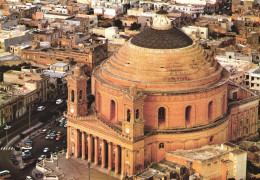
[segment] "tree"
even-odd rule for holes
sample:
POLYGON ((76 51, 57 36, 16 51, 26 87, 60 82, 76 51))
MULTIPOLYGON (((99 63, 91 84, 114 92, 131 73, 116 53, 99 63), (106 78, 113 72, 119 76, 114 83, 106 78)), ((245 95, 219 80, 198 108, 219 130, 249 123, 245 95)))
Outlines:
POLYGON ((122 28, 122 21, 119 19, 114 21, 114 26, 117 26, 118 28, 122 28))
POLYGON ((137 24, 135 21, 134 23, 132 23, 130 28, 128 29, 133 30, 139 30, 141 26, 141 24, 137 24))

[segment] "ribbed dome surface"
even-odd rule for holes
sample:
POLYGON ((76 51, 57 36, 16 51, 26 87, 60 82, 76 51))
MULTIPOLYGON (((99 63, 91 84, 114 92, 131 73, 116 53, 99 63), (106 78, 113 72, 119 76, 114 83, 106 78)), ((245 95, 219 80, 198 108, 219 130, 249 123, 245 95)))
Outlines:
POLYGON ((133 83, 139 88, 158 91, 164 90, 169 91, 189 91, 193 89, 198 89, 212 86, 221 80, 223 74, 222 67, 215 61, 213 57, 208 55, 202 47, 195 43, 184 33, 172 25, 170 20, 167 17, 167 13, 159 13, 155 19, 154 19, 152 27, 147 29, 140 33, 123 45, 119 51, 101 64, 94 72, 94 77, 98 80, 107 83, 124 88, 130 87, 133 83))
POLYGON ((168 30, 159 30, 151 28, 148 28, 144 30, 133 38, 132 37, 131 43, 137 46, 142 47, 154 49, 173 49, 186 47, 190 45, 193 43, 192 39, 180 30, 175 27, 172 28, 168 30))

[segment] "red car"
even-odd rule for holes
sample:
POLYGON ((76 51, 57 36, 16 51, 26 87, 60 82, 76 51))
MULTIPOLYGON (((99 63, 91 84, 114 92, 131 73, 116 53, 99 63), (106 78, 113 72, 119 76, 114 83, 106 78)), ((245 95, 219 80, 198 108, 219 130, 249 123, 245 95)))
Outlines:
POLYGON ((60 135, 56 137, 57 142, 58 141, 62 138, 61 137, 60 135))
POLYGON ((41 132, 41 134, 45 134, 47 131, 47 129, 43 129, 41 132))

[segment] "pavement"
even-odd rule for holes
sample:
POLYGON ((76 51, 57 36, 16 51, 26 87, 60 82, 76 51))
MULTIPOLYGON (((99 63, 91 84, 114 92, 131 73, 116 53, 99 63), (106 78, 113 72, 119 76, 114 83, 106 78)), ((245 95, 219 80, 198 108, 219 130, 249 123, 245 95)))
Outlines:
MULTIPOLYGON (((57 160, 49 161, 45 161, 45 167, 47 167, 53 170, 53 172, 47 175, 53 175, 60 174, 63 178, 60 179, 65 180, 87 180, 89 177, 89 170, 90 172, 90 176, 91 180, 104 180, 102 179, 109 180, 113 180, 120 179, 120 174, 116 175, 112 172, 108 172, 108 170, 100 167, 100 165, 96 165, 92 164, 91 165, 90 169, 87 168, 87 160, 83 160, 79 158, 76 158, 72 157, 66 160, 65 153, 61 154, 61 152, 58 156, 58 169, 57 166, 57 160)), ((38 172, 35 168, 33 171, 34 175, 36 171, 38 172)))

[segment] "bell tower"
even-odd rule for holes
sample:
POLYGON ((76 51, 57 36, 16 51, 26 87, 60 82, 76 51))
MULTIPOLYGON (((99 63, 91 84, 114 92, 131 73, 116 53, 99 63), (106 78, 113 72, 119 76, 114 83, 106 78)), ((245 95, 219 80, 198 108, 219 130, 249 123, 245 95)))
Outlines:
POLYGON ((87 97, 87 82, 89 78, 84 72, 84 66, 78 67, 80 66, 76 66, 74 70, 74 73, 68 75, 67 79, 68 85, 68 98, 67 102, 68 110, 67 114, 70 116, 76 117, 79 116, 86 116, 87 114, 87 102, 88 104, 87 97))
POLYGON ((137 92, 137 88, 135 84, 130 85, 130 91, 126 93, 123 97, 124 109, 124 118, 122 122, 122 134, 129 137, 133 139, 140 137, 144 135, 144 124, 145 120, 143 118, 143 110, 144 100, 146 97, 146 95, 137 92))

